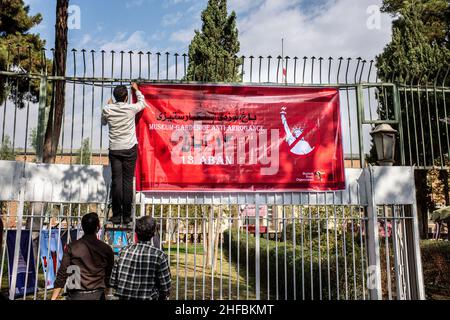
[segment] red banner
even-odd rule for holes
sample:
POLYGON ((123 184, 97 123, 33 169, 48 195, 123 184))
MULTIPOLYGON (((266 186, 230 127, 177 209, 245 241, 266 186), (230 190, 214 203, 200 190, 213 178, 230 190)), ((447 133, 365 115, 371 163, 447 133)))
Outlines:
POLYGON ((149 106, 137 118, 137 133, 139 148, 136 171, 137 191, 247 191, 252 190, 273 191, 326 190, 345 189, 345 180, 338 90, 333 88, 307 88, 211 85, 142 85, 140 88, 149 106))

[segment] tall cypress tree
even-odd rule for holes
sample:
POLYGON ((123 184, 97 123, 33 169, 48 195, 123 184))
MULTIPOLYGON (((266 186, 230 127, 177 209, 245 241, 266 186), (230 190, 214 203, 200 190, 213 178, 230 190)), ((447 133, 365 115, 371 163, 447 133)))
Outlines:
MULTIPOLYGON (((450 51, 447 47, 445 32, 445 20, 439 20, 435 17, 444 17, 439 15, 434 15, 436 6, 442 9, 448 9, 449 5, 446 0, 407 0, 400 3, 393 0, 386 0, 384 9, 397 17, 393 24, 392 40, 376 58, 379 78, 389 82, 393 81, 402 84, 413 85, 428 83, 432 88, 435 81, 440 85, 445 77, 450 60, 450 51), (438 24, 442 27, 437 28, 438 24), (439 28, 441 33, 437 32, 439 28)), ((435 165, 429 151, 423 149, 423 145, 416 143, 409 144, 405 142, 404 147, 408 154, 407 160, 408 164, 425 165, 435 165), (410 159, 409 154, 418 155, 418 160, 415 156, 410 159)), ((378 94, 379 105, 378 112, 380 119, 392 118, 395 112, 393 102, 393 90, 381 89, 378 94)), ((436 116, 443 119, 444 115, 443 104, 438 104, 438 114, 430 113, 431 123, 436 123, 436 116)), ((420 102, 427 106, 426 95, 414 95, 416 107, 420 102)), ((432 141, 435 145, 438 139, 430 136, 430 130, 424 130, 424 141, 432 141)), ((412 120, 415 116, 410 107, 406 116, 406 107, 402 107, 402 117, 408 117, 412 120)), ((408 131, 404 131, 404 137, 408 135, 408 131)), ((373 147, 371 153, 374 157, 375 153, 373 147)), ((404 127, 404 130, 411 130, 411 128, 404 127)), ((439 146, 434 145, 437 151, 439 146)), ((414 132, 409 132, 412 137, 414 132)))
MULTIPOLYGON (((393 24, 393 33, 391 42, 386 46, 384 50, 377 58, 377 64, 380 78, 384 80, 390 80, 396 77, 400 81, 408 81, 407 76, 426 76, 430 79, 437 75, 438 70, 447 65, 450 61, 450 51, 446 48, 447 37, 445 33, 446 20, 438 20, 437 17, 444 17, 434 15, 435 11, 430 9, 430 3, 435 3, 434 7, 448 8, 448 3, 443 0, 428 0, 424 1, 412 0, 402 2, 403 6, 394 11, 387 11, 398 17, 393 24), (430 17, 435 17, 432 21, 430 17)), ((392 5, 385 4, 386 10, 395 10, 390 6, 393 6, 392 1, 386 1, 392 5)))
MULTIPOLYGON (((398 15, 402 16, 402 12, 411 8, 415 10, 422 24, 421 33, 427 38, 428 42, 434 42, 438 44, 448 43, 450 34, 450 15, 449 0, 384 0, 383 2, 382 11, 396 16, 398 15)), ((399 19, 394 22, 394 28, 397 23, 401 23, 402 19, 399 19)))
POLYGON ((226 82, 236 82, 242 80, 239 72, 239 68, 242 62, 236 56, 240 49, 240 44, 238 38, 238 30, 236 24, 236 15, 234 10, 229 16, 227 10, 227 0, 209 0, 206 8, 202 13, 202 27, 201 31, 196 30, 195 35, 189 47, 189 62, 186 80, 193 81, 226 82))

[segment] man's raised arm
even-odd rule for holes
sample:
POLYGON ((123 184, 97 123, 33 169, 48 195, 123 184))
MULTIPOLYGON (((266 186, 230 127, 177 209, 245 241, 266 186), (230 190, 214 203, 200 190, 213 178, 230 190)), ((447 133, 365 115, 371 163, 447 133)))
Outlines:
POLYGON ((137 100, 137 103, 133 104, 132 106, 136 113, 138 113, 144 109, 147 105, 145 101, 145 98, 141 91, 139 89, 138 85, 134 82, 132 82, 131 85, 132 90, 135 92, 137 100))

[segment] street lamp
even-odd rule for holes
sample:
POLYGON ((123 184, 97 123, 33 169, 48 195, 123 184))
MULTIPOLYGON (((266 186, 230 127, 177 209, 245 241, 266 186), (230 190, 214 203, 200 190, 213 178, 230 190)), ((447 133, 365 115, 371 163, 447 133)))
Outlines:
POLYGON ((377 154, 378 162, 379 166, 392 166, 395 161, 395 148, 396 136, 398 133, 398 131, 394 129, 388 124, 379 125, 370 133, 374 140, 375 145, 377 154))

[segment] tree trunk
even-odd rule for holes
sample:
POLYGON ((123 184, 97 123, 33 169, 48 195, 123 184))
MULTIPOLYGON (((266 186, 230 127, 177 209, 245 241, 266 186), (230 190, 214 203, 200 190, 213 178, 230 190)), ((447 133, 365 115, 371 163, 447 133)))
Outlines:
MULTIPOLYGON (((60 81, 55 81, 54 98, 50 111, 45 135, 45 139, 43 149, 43 163, 54 163, 55 161, 61 131, 65 100, 65 80, 60 81)), ((59 76, 65 76, 66 72, 66 66, 68 39, 68 12, 69 0, 57 0, 55 35, 54 71, 54 75, 59 76)))

